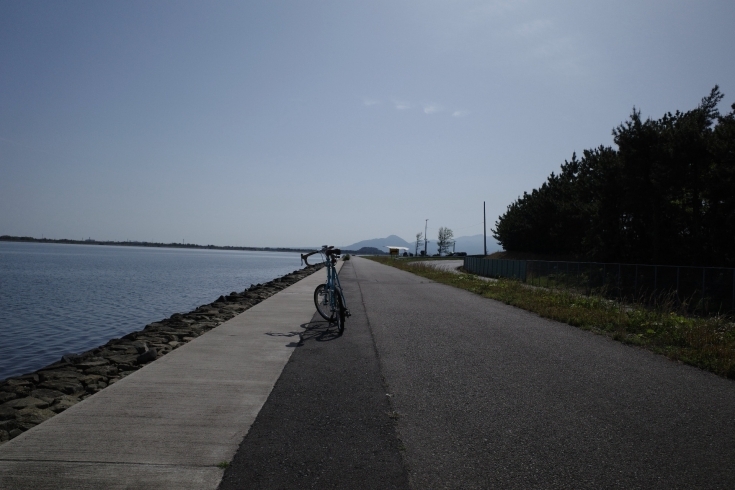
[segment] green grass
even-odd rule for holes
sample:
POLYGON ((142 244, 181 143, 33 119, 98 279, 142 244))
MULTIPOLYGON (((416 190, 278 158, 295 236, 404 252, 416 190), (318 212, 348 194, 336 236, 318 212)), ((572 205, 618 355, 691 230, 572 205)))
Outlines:
POLYGON ((368 256, 367 258, 375 257, 383 260, 387 259, 403 261, 410 262, 420 261, 439 260, 463 260, 463 257, 457 256, 411 256, 405 257, 401 256, 395 257, 385 256, 368 256))
POLYGON ((382 257, 367 257, 374 261, 395 267, 438 282, 467 290, 479 295, 536 313, 543 317, 609 336, 615 340, 645 348, 668 357, 735 380, 735 323, 732 318, 721 316, 705 318, 688 316, 669 305, 650 308, 635 304, 624 304, 597 296, 586 296, 567 290, 553 290, 528 286, 516 280, 500 279, 496 281, 486 281, 470 274, 457 274, 438 270, 424 264, 410 264, 406 261, 382 257))
POLYGON ((230 462, 226 461, 220 461, 216 466, 221 469, 225 469, 229 467, 230 466, 230 462))

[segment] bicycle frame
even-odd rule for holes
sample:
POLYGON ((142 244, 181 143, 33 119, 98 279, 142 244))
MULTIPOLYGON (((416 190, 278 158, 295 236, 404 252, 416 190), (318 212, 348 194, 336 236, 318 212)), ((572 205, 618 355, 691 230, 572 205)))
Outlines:
POLYGON ((335 294, 339 294, 341 298, 343 307, 348 309, 346 302, 341 286, 335 264, 337 259, 333 259, 320 250, 323 261, 327 268, 327 276, 325 284, 326 289, 329 295, 330 311, 335 312, 337 308, 337 303, 335 298, 335 294))
POLYGON ((336 268, 337 257, 339 256, 339 250, 332 247, 324 246, 321 250, 315 251, 301 256, 303 262, 308 265, 308 257, 318 253, 327 269, 327 275, 324 287, 327 293, 329 304, 329 310, 333 315, 339 314, 338 309, 339 307, 337 297, 338 294, 343 309, 346 316, 350 316, 345 297, 342 290, 338 274, 336 268))
POLYGON ((331 291, 330 298, 330 307, 334 312, 337 306, 333 293, 338 292, 341 298, 342 304, 345 309, 348 310, 348 308, 344 294, 342 290, 337 271, 335 266, 331 260, 327 260, 327 279, 326 286, 329 291, 331 291))

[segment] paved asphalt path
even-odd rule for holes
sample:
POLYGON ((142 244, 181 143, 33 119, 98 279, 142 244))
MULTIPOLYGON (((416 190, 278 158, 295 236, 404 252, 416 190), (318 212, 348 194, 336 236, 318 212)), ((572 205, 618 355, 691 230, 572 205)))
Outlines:
POLYGON ((340 278, 352 316, 348 318, 343 336, 337 336, 336 325, 331 325, 316 314, 311 323, 303 325, 282 340, 287 344, 298 345, 226 472, 220 485, 220 490, 241 489, 408 489, 408 480, 400 452, 401 448, 384 381, 353 268, 350 260, 343 265, 340 278))
POLYGON ((357 257, 346 264, 340 275, 353 315, 342 338, 308 338, 296 350, 228 471, 221 488, 498 488, 706 488, 735 489, 735 383, 647 352, 487 299, 357 257))

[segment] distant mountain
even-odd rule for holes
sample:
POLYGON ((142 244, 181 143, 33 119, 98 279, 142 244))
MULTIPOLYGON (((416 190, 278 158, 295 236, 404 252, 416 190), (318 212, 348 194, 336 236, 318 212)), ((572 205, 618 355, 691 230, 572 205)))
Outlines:
POLYGON ((360 241, 350 245, 341 247, 339 248, 350 250, 358 250, 364 247, 370 247, 380 249, 386 252, 385 246, 399 246, 412 248, 410 244, 401 238, 395 235, 391 235, 385 238, 378 238, 360 241))
MULTIPOLYGON (((362 241, 346 246, 339 248, 349 250, 358 250, 364 247, 369 247, 378 249, 382 251, 387 251, 386 246, 400 246, 409 248, 409 252, 415 251, 415 242, 408 242, 401 238, 395 235, 391 235, 385 238, 378 238, 362 241)), ((465 252, 469 255, 479 255, 483 253, 483 234, 477 234, 479 235, 456 237, 454 250, 457 252, 465 252)), ((487 251, 490 253, 503 249, 491 236, 488 236, 487 245, 487 251)), ((430 240, 427 249, 428 253, 432 255, 437 252, 436 240, 430 240)))
MULTIPOLYGON (((455 239, 455 252, 465 252, 469 255, 481 255, 484 251, 483 237, 482 233, 477 235, 459 237, 455 239)), ((489 254, 502 249, 502 248, 490 234, 487 239, 487 252, 489 254)))
POLYGON ((379 255, 389 253, 384 249, 382 250, 377 248, 371 247, 363 247, 357 250, 347 249, 341 249, 343 253, 353 253, 359 255, 379 255))

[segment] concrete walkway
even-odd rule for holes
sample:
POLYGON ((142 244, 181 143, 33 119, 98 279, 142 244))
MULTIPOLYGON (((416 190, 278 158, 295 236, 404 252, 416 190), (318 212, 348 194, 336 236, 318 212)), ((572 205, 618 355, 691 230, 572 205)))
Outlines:
POLYGON ((216 464, 230 461, 268 397, 299 339, 300 326, 310 321, 314 313, 313 290, 325 277, 324 271, 319 271, 260 303, 243 313, 62 413, 0 446, 0 489, 127 489, 131 488, 180 489, 215 489, 225 472, 216 464))

